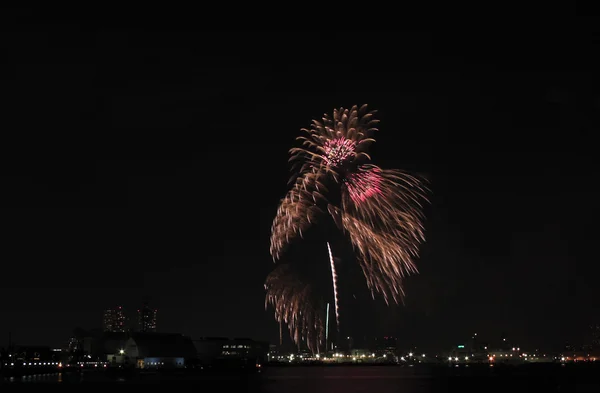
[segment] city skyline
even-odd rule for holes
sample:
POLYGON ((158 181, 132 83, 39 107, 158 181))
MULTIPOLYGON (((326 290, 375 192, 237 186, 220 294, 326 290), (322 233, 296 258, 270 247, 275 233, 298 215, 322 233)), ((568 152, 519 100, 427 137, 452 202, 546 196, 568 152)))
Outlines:
MULTIPOLYGON (((278 343, 279 326, 264 306, 264 278, 274 267, 269 251, 270 228, 288 179, 287 151, 308 119, 316 118, 336 107, 367 103, 379 113, 381 131, 373 147, 375 162, 383 167, 402 168, 428 176, 432 191, 431 205, 425 211, 426 242, 417 261, 420 273, 406 280, 406 304, 392 307, 367 299, 358 283, 340 284, 340 300, 359 335, 396 335, 405 345, 453 346, 457 336, 477 331, 496 337, 503 333, 534 346, 553 345, 556 337, 573 342, 600 320, 598 269, 593 251, 598 216, 593 137, 600 103, 589 35, 574 30, 571 41, 556 41, 550 32, 544 38, 525 36, 518 42, 490 34, 479 38, 446 31, 364 34, 360 39, 340 32, 331 37, 310 33, 285 33, 286 47, 271 33, 248 33, 232 41, 215 32, 179 31, 172 26, 141 24, 123 29, 66 23, 58 26, 10 24, 15 40, 7 47, 14 73, 3 76, 9 101, 7 123, 20 124, 0 172, 3 186, 3 284, 0 289, 0 347, 10 331, 17 343, 60 345, 76 327, 99 327, 103 309, 114 304, 137 311, 140 293, 153 293, 153 306, 160 311, 160 331, 197 336, 248 337, 278 343), (350 64, 326 51, 347 41, 353 50, 366 50, 370 59, 350 64), (311 53, 324 60, 315 65, 311 53)), ((328 268, 326 247, 316 252, 296 253, 295 259, 319 254, 328 268)), ((340 260, 350 262, 351 248, 343 249, 340 260)), ((348 262, 340 274, 354 275, 348 262)))
MULTIPOLYGON (((150 306, 148 301, 144 301, 141 307, 134 311, 128 310, 121 306, 116 306, 105 308, 104 311, 102 325, 102 330, 106 332, 126 332, 130 331, 149 332, 157 332, 157 309, 150 306)), ((88 328, 94 329, 96 327, 93 326, 88 328)))

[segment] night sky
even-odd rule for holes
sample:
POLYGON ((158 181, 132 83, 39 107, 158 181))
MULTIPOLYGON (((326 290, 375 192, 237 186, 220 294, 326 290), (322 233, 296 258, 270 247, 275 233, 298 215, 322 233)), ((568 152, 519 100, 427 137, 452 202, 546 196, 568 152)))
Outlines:
POLYGON ((597 243, 598 189, 595 160, 600 101, 597 71, 598 36, 584 30, 585 23, 567 33, 558 29, 508 35, 498 30, 464 34, 447 29, 393 33, 199 32, 194 26, 144 23, 108 27, 72 22, 39 22, 31 10, 13 13, 1 42, 7 66, 0 77, 4 99, 1 178, 2 269, 0 291, 0 347, 7 345, 9 330, 18 344, 63 345, 75 327, 101 328, 103 308, 120 305, 134 312, 147 295, 158 310, 158 330, 201 336, 241 336, 277 342, 279 330, 271 309, 264 311, 264 279, 273 266, 269 251, 270 226, 279 200, 286 194, 289 174, 288 151, 302 127, 336 107, 366 104, 379 111, 380 129, 372 153, 375 165, 420 172, 431 180, 432 203, 427 210, 427 240, 418 263, 420 274, 406 280, 406 305, 388 308, 372 302, 380 317, 368 322, 377 334, 398 335, 402 344, 444 349, 477 333, 491 341, 505 334, 517 343, 550 346, 582 341, 590 322, 600 322, 597 243))

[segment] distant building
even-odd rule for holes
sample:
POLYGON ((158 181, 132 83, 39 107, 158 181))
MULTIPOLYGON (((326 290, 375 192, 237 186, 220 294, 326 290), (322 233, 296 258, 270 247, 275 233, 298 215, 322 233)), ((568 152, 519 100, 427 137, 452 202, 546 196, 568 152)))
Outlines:
POLYGON ((101 336, 97 338, 94 346, 94 350, 92 354, 92 359, 103 361, 111 361, 111 357, 114 355, 119 355, 121 351, 125 349, 127 341, 130 337, 130 333, 120 332, 104 332, 101 336))
POLYGON ((503 348, 489 349, 487 356, 488 356, 487 361, 496 364, 522 364, 525 359, 522 355, 521 349, 518 346, 517 348, 501 349, 503 348))
POLYGON ((197 356, 199 364, 224 364, 231 365, 235 364, 244 365, 260 365, 268 362, 269 343, 257 341, 247 338, 233 338, 207 337, 192 341, 197 351, 197 356))
POLYGON ((147 302, 145 302, 142 309, 138 310, 138 316, 139 328, 140 332, 156 332, 157 328, 156 322, 157 318, 157 310, 149 307, 147 302))
POLYGON ((125 313, 122 307, 118 306, 117 308, 106 309, 104 312, 103 324, 103 328, 105 332, 126 332, 126 320, 125 313))
POLYGON ((372 351, 378 351, 383 352, 396 353, 398 349, 398 341, 397 337, 389 336, 384 336, 382 337, 375 337, 373 341, 369 343, 369 349, 372 351))
POLYGON ((60 360, 60 353, 57 353, 49 347, 45 346, 18 346, 15 348, 14 357, 15 361, 22 362, 41 362, 56 361, 60 360))
POLYGON ((132 333, 125 342, 118 340, 117 346, 113 346, 114 352, 111 354, 107 354, 107 361, 113 365, 126 365, 138 368, 181 368, 185 367, 186 363, 196 359, 196 349, 190 338, 179 334, 155 333, 132 333))
POLYGON ((84 361, 99 360, 99 357, 102 353, 102 338, 106 335, 113 335, 117 334, 122 335, 127 335, 123 332, 116 333, 110 332, 105 332, 101 329, 86 330, 81 328, 76 328, 69 339, 64 352, 67 356, 65 361, 68 363, 74 363, 80 361, 84 361))
POLYGON ((287 362, 288 360, 287 352, 282 350, 281 345, 270 344, 269 346, 268 359, 269 362, 287 362))
POLYGON ((592 350, 596 351, 600 350, 600 324, 595 324, 590 326, 591 338, 591 346, 592 350))

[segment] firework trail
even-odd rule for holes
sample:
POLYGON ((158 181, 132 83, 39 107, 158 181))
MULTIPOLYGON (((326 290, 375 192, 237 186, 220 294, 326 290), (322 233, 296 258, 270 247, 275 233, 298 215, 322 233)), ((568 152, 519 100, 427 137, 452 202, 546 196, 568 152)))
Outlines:
MULTIPOLYGON (((373 137, 378 121, 373 118, 375 111, 368 111, 367 106, 335 109, 332 116, 325 114, 321 121, 313 120, 310 129, 301 129, 305 134, 297 138, 302 146, 289 149, 294 171, 290 181, 292 186, 281 202, 272 225, 270 251, 274 261, 278 261, 288 245, 297 237, 302 237, 304 232, 321 217, 328 214, 351 242, 372 295, 380 294, 387 302, 399 303, 404 295, 402 284, 405 276, 418 272, 414 262, 418 255, 420 245, 424 242, 423 209, 428 191, 424 179, 400 170, 382 169, 370 163, 368 148, 374 141, 373 137)), ((337 294, 337 285, 334 277, 334 293, 337 294)), ((338 319, 338 310, 336 305, 336 319, 338 319)))
POLYGON ((326 343, 325 350, 328 351, 329 347, 329 303, 327 303, 326 308, 326 316, 325 337, 326 343))
POLYGON ((339 333, 339 312, 338 301, 337 280, 337 276, 334 259, 332 253, 331 248, 329 242, 327 243, 332 275, 332 281, 334 297, 334 304, 336 319, 336 325, 339 333))
POLYGON ((304 340, 311 351, 318 352, 324 341, 325 331, 324 327, 325 317, 323 310, 323 303, 315 294, 312 287, 298 279, 296 275, 289 264, 280 264, 267 276, 265 287, 266 291, 265 308, 270 304, 275 310, 275 318, 279 323, 283 322, 287 324, 291 336, 298 345, 304 340))

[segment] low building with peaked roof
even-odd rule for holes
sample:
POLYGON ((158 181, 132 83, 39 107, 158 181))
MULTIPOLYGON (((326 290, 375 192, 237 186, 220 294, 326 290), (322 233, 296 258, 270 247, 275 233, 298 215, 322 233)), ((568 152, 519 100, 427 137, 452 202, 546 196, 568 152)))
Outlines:
POLYGON ((196 358, 196 350, 190 338, 180 334, 158 333, 144 332, 146 333, 131 333, 129 337, 124 344, 123 348, 108 356, 108 361, 114 364, 123 364, 140 368, 179 368, 184 367, 189 360, 196 358))

